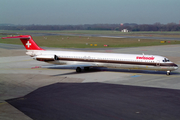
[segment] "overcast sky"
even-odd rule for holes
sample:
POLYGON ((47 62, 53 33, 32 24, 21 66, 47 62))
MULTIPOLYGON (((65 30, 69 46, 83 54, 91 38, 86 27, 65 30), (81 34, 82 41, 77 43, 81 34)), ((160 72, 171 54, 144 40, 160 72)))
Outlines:
POLYGON ((180 17, 180 0, 0 0, 0 24, 5 23, 19 24, 26 25, 32 24, 51 25, 65 25, 72 24, 70 25, 87 24, 98 24, 100 23, 105 24, 107 23, 112 24, 129 23, 148 24, 152 24, 158 22, 164 24, 173 22, 175 23, 179 23, 180 17))

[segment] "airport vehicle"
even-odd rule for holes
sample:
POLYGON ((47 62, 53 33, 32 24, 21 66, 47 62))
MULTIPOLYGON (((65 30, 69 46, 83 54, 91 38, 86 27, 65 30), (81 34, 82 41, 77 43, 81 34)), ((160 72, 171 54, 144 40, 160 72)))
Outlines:
POLYGON ((21 36, 3 37, 1 39, 19 38, 25 47, 27 51, 26 54, 32 57, 36 60, 41 61, 47 62, 53 64, 57 64, 55 65, 59 68, 72 68, 76 69, 76 72, 81 72, 83 68, 85 70, 89 70, 89 68, 96 67, 118 68, 121 69, 130 69, 147 70, 166 71, 168 76, 169 74, 170 76, 171 71, 178 69, 178 66, 167 58, 162 56, 154 55, 134 54, 127 54, 107 53, 86 52, 82 52, 62 51, 52 51, 43 49, 38 46, 34 41, 30 35, 19 35, 21 36))

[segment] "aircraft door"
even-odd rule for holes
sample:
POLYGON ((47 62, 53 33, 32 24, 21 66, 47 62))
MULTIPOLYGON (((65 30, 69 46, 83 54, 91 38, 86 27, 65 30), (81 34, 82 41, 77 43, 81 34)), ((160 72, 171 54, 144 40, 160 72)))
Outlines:
POLYGON ((157 60, 156 62, 156 66, 160 66, 160 60, 157 60))

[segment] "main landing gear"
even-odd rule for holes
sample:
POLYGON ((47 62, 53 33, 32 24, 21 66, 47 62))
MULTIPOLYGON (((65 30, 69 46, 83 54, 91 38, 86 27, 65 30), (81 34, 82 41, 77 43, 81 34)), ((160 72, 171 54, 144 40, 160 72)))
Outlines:
POLYGON ((77 67, 76 70, 77 73, 79 73, 83 70, 79 67, 77 67))
POLYGON ((165 74, 169 76, 171 72, 172 71, 167 71, 167 74, 165 74))
MULTIPOLYGON (((76 70, 77 73, 79 73, 83 70, 79 67, 77 67, 76 70)), ((89 71, 90 68, 88 67, 84 67, 84 71, 89 71)))

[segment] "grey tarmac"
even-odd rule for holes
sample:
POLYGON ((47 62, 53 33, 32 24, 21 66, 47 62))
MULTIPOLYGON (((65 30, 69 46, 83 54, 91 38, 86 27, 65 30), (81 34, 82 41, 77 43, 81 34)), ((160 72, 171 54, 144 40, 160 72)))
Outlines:
MULTIPOLYGON (((177 101, 180 90, 180 69, 173 71, 170 76, 166 76, 166 72, 129 70, 98 68, 100 69, 93 69, 88 72, 76 73, 75 70, 69 69, 54 69, 38 68, 38 66, 50 65, 46 63, 33 60, 33 59, 25 54, 26 50, 20 45, 0 44, 0 119, 9 120, 13 119, 16 120, 23 119, 28 120, 37 118, 40 119, 38 115, 36 116, 23 111, 19 106, 23 103, 28 103, 32 100, 33 102, 37 93, 42 95, 37 96, 37 100, 44 98, 48 98, 46 92, 53 95, 52 86, 56 87, 56 95, 65 95, 64 98, 59 98, 62 102, 71 98, 70 102, 73 107, 81 107, 74 113, 75 108, 67 107, 69 103, 66 101, 62 107, 64 107, 64 114, 62 114, 62 118, 67 119, 85 119, 87 114, 88 118, 95 119, 94 114, 99 119, 120 119, 129 119, 143 117, 138 113, 143 113, 143 111, 137 111, 139 109, 144 111, 143 118, 149 111, 148 119, 153 119, 154 114, 158 117, 160 117, 153 112, 158 112, 169 109, 169 112, 162 112, 163 115, 170 119, 177 119, 179 110, 175 106, 179 105, 177 101), (164 100, 169 103, 168 107, 161 106, 161 109, 153 110, 149 109, 151 104, 144 101, 149 99, 144 99, 146 92, 153 96, 150 100, 154 100, 161 105, 165 105, 164 100), (132 114, 127 112, 132 112, 126 107, 127 103, 121 104, 117 101, 123 97, 122 102, 127 98, 130 104, 136 106, 133 110, 138 109, 132 114), (132 89, 132 95, 137 95, 143 90, 145 91, 134 101, 134 97, 129 94, 128 89, 132 89), (124 108, 124 111, 120 109, 121 114, 115 113, 115 110, 120 110, 114 106, 116 106, 124 108), (98 106, 98 105, 108 111, 102 111, 102 109, 97 109, 94 105, 98 106), (57 92, 58 88, 62 87, 61 94, 57 92), (78 99, 80 100, 84 100, 84 104, 82 101, 76 104, 74 101, 78 102, 78 99), (124 89, 115 89, 118 85, 124 89), (124 94, 117 94, 118 90, 120 92, 124 91, 124 94), (164 99, 168 96, 172 98, 171 100, 164 99), (88 107, 88 102, 95 102, 88 107), (143 105, 147 105, 146 111, 145 108, 141 108, 143 105), (84 94, 87 99, 79 99, 83 97, 84 94), (141 107, 137 107, 139 102, 141 102, 141 107), (105 100, 99 99, 99 95, 105 100), (106 85, 110 85, 112 87, 106 87, 106 85), (159 95, 157 91, 161 91, 159 95), (69 89, 65 87, 64 86, 70 87, 69 89), (66 116, 71 115, 71 118, 66 116), (96 86, 99 87, 100 92, 96 86), (157 100, 154 99, 158 96, 157 100), (93 101, 89 101, 90 98, 93 101), (63 91, 63 89, 68 91, 63 91), (157 93, 155 98, 155 93, 157 93), (81 114, 77 113, 81 112, 81 114), (126 117, 131 116, 133 117, 126 117)), ((143 47, 111 49, 87 49, 86 51, 117 53, 143 54, 151 54, 164 56, 168 58, 179 66, 180 66, 180 45, 169 45, 165 46, 159 46, 143 47)), ((57 99, 54 95, 49 98, 44 100, 48 100, 57 99)), ((46 115, 50 106, 44 106, 46 115)), ((58 107, 61 105, 56 100, 54 101, 58 105, 52 107, 58 107)), ((58 50, 74 50, 72 49, 55 49, 58 50)), ((76 51, 82 51, 82 49, 76 49, 76 51)), ((62 109, 58 108, 56 109, 58 110, 62 112, 62 109)), ((53 113, 49 113, 50 118, 53 113)), ((45 104, 41 101, 38 101, 40 103, 45 104)), ((45 49, 51 49, 50 47, 45 49)), ((49 103, 51 106, 53 103, 49 103)))

